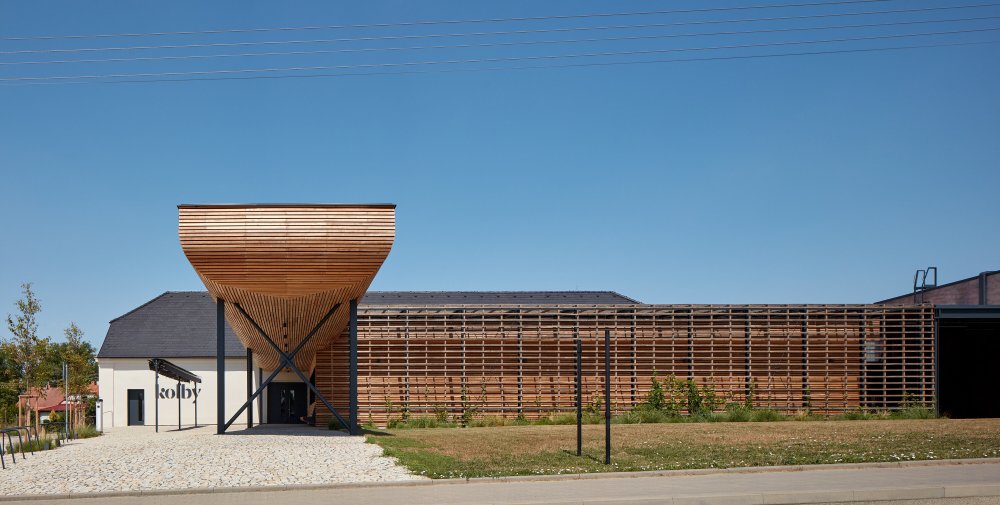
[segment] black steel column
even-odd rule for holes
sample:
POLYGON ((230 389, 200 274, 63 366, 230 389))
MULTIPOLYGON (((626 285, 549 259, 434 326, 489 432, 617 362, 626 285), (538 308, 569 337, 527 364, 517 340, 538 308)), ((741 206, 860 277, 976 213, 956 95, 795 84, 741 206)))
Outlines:
POLYGON ((576 349, 576 399, 577 443, 576 452, 577 456, 582 456, 582 343, 578 336, 575 341, 576 349))
POLYGON ((358 423, 358 336, 357 299, 350 300, 349 341, 349 431, 352 435, 360 434, 358 423))
POLYGON ((158 432, 158 409, 159 389, 158 382, 159 376, 158 369, 159 367, 157 363, 155 374, 154 390, 155 416, 155 420, 154 418, 155 426, 155 432, 159 433, 158 432))
POLYGON ((246 366, 247 373, 246 382, 248 407, 247 428, 253 428, 253 403, 251 400, 251 396, 253 392, 253 362, 252 349, 247 347, 246 352, 246 357, 247 361, 246 366))
POLYGON ((182 393, 181 382, 178 380, 176 389, 177 393, 178 405, 178 431, 180 431, 182 426, 181 421, 181 399, 182 393))
POLYGON ((217 301, 217 407, 217 434, 224 434, 226 429, 224 408, 225 404, 225 302, 220 297, 217 301))
POLYGON ((606 437, 605 450, 605 464, 611 464, 611 386, 610 382, 611 378, 610 339, 611 331, 606 329, 605 334, 605 351, 604 362, 605 368, 605 417, 606 425, 605 433, 606 437))
MULTIPOLYGON (((266 392, 264 394, 258 395, 257 399, 259 416, 261 425, 265 422, 265 412, 263 404, 264 400, 264 395, 266 392)), ((258 367, 258 377, 257 375, 258 386, 259 388, 260 383, 264 378, 263 373, 263 369, 260 367, 258 367)))

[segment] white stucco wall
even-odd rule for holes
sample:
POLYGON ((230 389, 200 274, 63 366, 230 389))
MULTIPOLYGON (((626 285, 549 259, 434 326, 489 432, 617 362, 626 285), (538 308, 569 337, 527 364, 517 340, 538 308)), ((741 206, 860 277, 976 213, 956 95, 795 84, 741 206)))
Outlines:
MULTIPOLYGON (((144 389, 144 418, 146 426, 153 426, 156 406, 155 373, 149 369, 148 359, 130 358, 103 358, 98 360, 100 397, 103 401, 103 420, 105 429, 128 427, 128 389, 144 389)), ((212 358, 170 358, 171 362, 201 377, 202 381, 198 386, 197 418, 199 426, 216 424, 217 386, 216 360, 212 358)), ((226 419, 232 416, 246 399, 246 360, 241 358, 228 358, 226 362, 225 386, 226 406, 226 419)), ((178 421, 178 399, 174 398, 159 398, 159 420, 161 429, 176 428, 178 421)), ((194 397, 193 393, 190 398, 181 398, 181 426, 192 426, 195 420, 194 397)), ((176 391, 177 381, 161 376, 159 388, 176 391)), ((259 422, 260 414, 255 400, 254 422, 259 422)), ((246 425, 246 416, 245 412, 234 422, 246 425)), ((260 379, 254 372, 254 385, 258 384, 260 379)), ((184 388, 189 389, 195 385, 185 383, 184 388)))

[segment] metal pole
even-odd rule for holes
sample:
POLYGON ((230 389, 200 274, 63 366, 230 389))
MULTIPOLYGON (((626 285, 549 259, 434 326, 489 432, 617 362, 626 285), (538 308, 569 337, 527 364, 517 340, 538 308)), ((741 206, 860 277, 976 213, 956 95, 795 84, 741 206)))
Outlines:
POLYGON ((606 329, 605 336, 605 354, 604 358, 605 372, 605 434, 606 438, 605 445, 605 464, 611 464, 611 383, 610 385, 611 375, 610 342, 610 330, 606 329))
POLYGON ((253 357, 251 348, 246 348, 246 355, 247 361, 246 366, 247 371, 246 382, 248 407, 247 428, 253 428, 253 402, 251 401, 251 397, 253 390, 253 357))
POLYGON ((69 420, 69 401, 68 368, 68 364, 64 362, 63 365, 63 376, 65 393, 64 400, 64 418, 65 438, 69 440, 69 431, 70 427, 69 420))
POLYGON ((576 413, 577 427, 576 431, 577 439, 576 456, 582 456, 582 342, 578 337, 575 342, 576 346, 576 413))
POLYGON ((158 371, 159 367, 159 363, 158 360, 155 366, 154 398, 155 412, 154 416, 155 432, 158 433, 159 418, 158 417, 159 381, 158 383, 159 375, 158 371))
POLYGON ((225 404, 225 307, 225 302, 220 297, 217 301, 217 434, 224 434, 226 429, 224 408, 225 404))
POLYGON ((178 431, 180 431, 182 426, 181 421, 181 408, 182 404, 181 400, 182 392, 181 386, 181 382, 178 380, 176 388, 177 389, 178 411, 178 431))
POLYGON ((360 433, 358 425, 358 342, 357 327, 358 323, 357 312, 357 300, 355 299, 350 301, 349 342, 349 429, 350 434, 355 435, 360 433))
POLYGON ((198 410, 197 409, 199 392, 198 389, 198 384, 201 384, 196 382, 194 385, 193 396, 194 394, 194 427, 198 429, 198 418, 197 414, 198 410))

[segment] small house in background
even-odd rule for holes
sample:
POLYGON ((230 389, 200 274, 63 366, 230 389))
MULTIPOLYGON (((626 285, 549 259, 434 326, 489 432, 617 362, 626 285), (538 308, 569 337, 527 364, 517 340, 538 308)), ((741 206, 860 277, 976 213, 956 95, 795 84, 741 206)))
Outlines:
MULTIPOLYGON (((66 401, 64 388, 49 385, 42 388, 32 387, 27 393, 19 395, 18 410, 21 416, 26 416, 29 412, 38 411, 39 422, 43 423, 48 421, 53 412, 65 412, 68 407, 79 413, 85 411, 87 398, 100 396, 97 382, 93 382, 88 385, 87 392, 82 398, 77 395, 70 395, 69 402, 66 401)), ((20 422, 17 424, 28 424, 20 422)))

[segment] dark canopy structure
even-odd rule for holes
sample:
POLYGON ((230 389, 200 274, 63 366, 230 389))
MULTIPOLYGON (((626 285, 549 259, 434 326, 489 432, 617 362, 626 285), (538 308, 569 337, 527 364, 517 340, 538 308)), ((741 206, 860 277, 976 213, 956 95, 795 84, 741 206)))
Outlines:
POLYGON ((160 358, 154 358, 149 360, 149 365, 150 369, 162 375, 180 382, 188 382, 201 383, 200 377, 185 369, 174 364, 167 360, 160 358))
MULTIPOLYGON (((176 395, 178 402, 178 430, 182 429, 181 422, 181 396, 180 383, 185 383, 192 382, 197 384, 202 382, 200 377, 185 369, 167 360, 160 358, 154 358, 149 360, 149 368, 156 373, 154 394, 155 402, 155 431, 158 432, 159 424, 159 377, 162 375, 177 381, 177 390, 176 395)), ((197 417, 197 394, 194 395, 194 427, 198 428, 197 417)))

